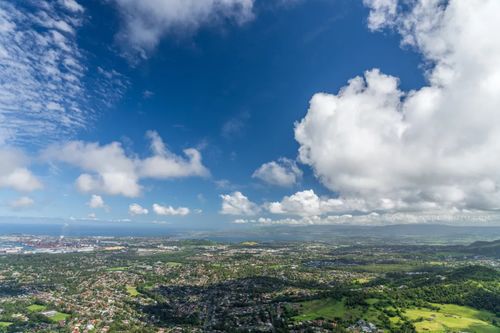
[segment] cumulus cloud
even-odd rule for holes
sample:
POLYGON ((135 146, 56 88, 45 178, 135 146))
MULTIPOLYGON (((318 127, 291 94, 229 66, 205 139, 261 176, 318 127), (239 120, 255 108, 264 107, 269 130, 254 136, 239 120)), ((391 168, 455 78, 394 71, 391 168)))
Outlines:
POLYGON ((235 219, 233 222, 233 223, 238 224, 273 224, 275 221, 269 218, 259 217, 260 218, 252 219, 235 219))
POLYGON ((368 27, 373 31, 378 30, 385 26, 390 22, 395 19, 396 13, 397 15, 398 0, 363 0, 363 3, 371 9, 369 14, 368 21, 368 27))
POLYGON ((163 179, 196 176, 205 176, 209 174, 208 170, 203 166, 200 153, 194 149, 188 149, 184 150, 186 158, 174 154, 167 150, 162 140, 156 132, 148 132, 150 137, 153 156, 145 159, 141 159, 135 156, 128 156, 120 143, 116 142, 104 145, 79 141, 72 141, 64 144, 52 145, 43 152, 45 159, 64 162, 78 167, 85 171, 76 179, 76 187, 83 192, 100 192, 113 195, 121 195, 129 197, 137 197, 141 192, 142 187, 138 181, 143 178, 163 179))
POLYGON ((222 207, 219 213, 226 215, 254 215, 261 211, 260 207, 256 204, 252 202, 244 195, 241 192, 237 191, 230 194, 221 195, 222 203, 222 207))
POLYGON ((17 150, 4 148, 0 148, 0 188, 9 188, 23 192, 30 192, 42 188, 42 184, 38 179, 27 167, 29 162, 26 156, 21 152, 17 150))
POLYGON ((157 215, 172 216, 185 216, 189 214, 190 213, 190 209, 185 207, 181 207, 175 208, 171 206, 164 206, 157 204, 153 204, 153 210, 157 215))
POLYGON ((347 200, 340 198, 321 198, 312 190, 307 190, 303 191, 300 191, 290 196, 285 196, 280 202, 273 202, 265 204, 269 212, 275 214, 283 214, 305 216, 312 216, 335 212, 336 213, 358 211, 362 211, 366 209, 366 205, 364 201, 360 200, 347 200))
POLYGON ((289 187, 295 185, 302 177, 302 171, 298 167, 295 161, 285 158, 281 158, 277 161, 273 161, 266 163, 262 165, 253 173, 252 177, 257 178, 269 184, 278 186, 289 187))
POLYGON ((10 207, 11 207, 15 209, 19 209, 26 208, 31 206, 35 203, 33 199, 29 197, 25 196, 23 196, 9 203, 10 207))
POLYGON ((138 172, 139 172, 140 176, 159 179, 163 179, 193 176, 207 177, 210 174, 208 170, 202 163, 201 153, 196 149, 192 148, 186 149, 183 152, 187 158, 182 157, 174 154, 168 150, 158 133, 153 131, 148 131, 147 135, 151 141, 151 149, 154 155, 141 161, 138 172))
POLYGON ((375 69, 365 72, 364 77, 355 77, 336 94, 318 93, 312 99, 307 114, 295 127, 295 137, 300 145, 299 160, 312 167, 317 177, 324 185, 344 198, 363 200, 367 206, 384 211, 410 210, 471 209, 495 210, 500 208, 500 113, 497 108, 500 103, 500 39, 491 37, 491 31, 500 31, 500 22, 496 15, 500 10, 500 2, 495 0, 447 1, 411 1, 408 6, 393 6, 394 1, 374 1, 364 1, 372 10, 369 23, 372 29, 380 29, 387 26, 392 27, 402 35, 402 44, 409 45, 422 54, 429 68, 426 72, 428 84, 420 89, 408 92, 398 89, 399 78, 386 75, 375 69))
POLYGON ((203 25, 229 21, 240 25, 252 19, 253 13, 254 0, 207 0, 203 1, 195 0, 113 0, 122 17, 122 27, 116 38, 125 46, 128 55, 138 55, 145 58, 154 50, 163 36, 171 34, 186 33, 193 33, 203 25))
POLYGON ((144 208, 140 205, 136 203, 132 203, 134 204, 130 204, 128 210, 130 215, 134 216, 137 215, 146 215, 149 213, 148 209, 144 208))
POLYGON ((104 208, 106 207, 103 199, 101 196, 93 194, 90 199, 88 203, 88 205, 89 207, 94 209, 99 208, 104 208))
POLYGON ((333 225, 337 224, 352 225, 368 225, 409 224, 457 224, 470 225, 470 221, 484 225, 495 225, 498 221, 498 216, 496 213, 480 211, 462 211, 453 209, 449 211, 440 211, 439 213, 431 212, 398 212, 378 214, 374 212, 365 214, 351 215, 353 214, 331 215, 319 215, 295 217, 273 218, 241 219, 235 219, 232 223, 239 224, 283 225, 297 225, 301 226, 310 225, 333 225))
MULTIPOLYGON (((261 206, 249 200, 245 195, 240 192, 234 192, 230 194, 221 195, 222 203, 221 214, 232 215, 252 216, 262 212, 279 215, 296 216, 304 217, 325 216, 329 214, 343 215, 349 213, 356 212, 365 214, 373 208, 363 200, 359 199, 355 199, 320 197, 312 190, 299 191, 289 196, 285 196, 281 201, 269 202, 265 202, 261 206)), ((262 223, 266 221, 265 217, 250 219, 242 219, 248 221, 253 221, 253 223, 262 223)))
MULTIPOLYGON (((367 200, 360 198, 352 198, 319 196, 312 190, 304 190, 285 197, 280 201, 266 202, 259 206, 251 202, 242 193, 236 192, 229 196, 223 196, 223 204, 227 201, 227 206, 222 208, 228 215, 255 215, 259 213, 266 213, 267 217, 263 216, 252 218, 238 218, 232 223, 241 224, 249 223, 260 224, 317 224, 381 222, 386 221, 404 223, 404 218, 408 217, 408 223, 414 222, 429 222, 450 221, 452 217, 464 219, 476 215, 478 211, 462 210, 455 208, 444 210, 415 211, 402 213, 392 211, 394 207, 385 201, 367 200), (278 214, 285 217, 275 218, 278 214), (250 205, 251 209, 244 209, 250 205)), ((493 220, 494 215, 483 215, 488 217, 484 222, 493 220)))
POLYGON ((74 0, 46 1, 0 1, 0 141, 28 142, 32 144, 39 141, 53 140, 66 137, 79 129, 86 127, 96 108, 101 106, 101 101, 112 101, 121 97, 125 88, 124 79, 117 73, 111 77, 106 76, 110 71, 89 71, 85 57, 77 42, 77 33, 84 20, 83 7, 74 0))
POLYGON ((93 172, 93 174, 85 173, 81 174, 76 181, 77 188, 83 192, 101 192, 113 195, 122 195, 130 197, 134 197, 140 194, 141 188, 136 170, 136 164, 134 159, 127 156, 120 143, 116 142, 101 146, 97 143, 88 143, 80 141, 74 141, 59 145, 53 145, 46 150, 44 154, 47 159, 64 162, 78 167, 86 171, 93 172))

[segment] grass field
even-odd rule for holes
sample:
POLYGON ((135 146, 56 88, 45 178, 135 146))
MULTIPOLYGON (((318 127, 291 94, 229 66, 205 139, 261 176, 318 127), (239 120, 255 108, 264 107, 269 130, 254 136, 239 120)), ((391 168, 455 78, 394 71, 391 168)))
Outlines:
POLYGON ((378 321, 379 311, 373 306, 380 301, 375 298, 367 299, 368 307, 365 308, 361 307, 346 309, 344 301, 337 300, 330 298, 323 299, 303 302, 302 301, 299 315, 292 318, 297 321, 313 320, 318 318, 322 318, 332 320, 336 318, 350 319, 355 318, 362 318, 371 322, 377 323, 378 321))
POLYGON ((491 320, 495 315, 486 311, 481 311, 468 307, 449 304, 434 304, 441 309, 438 311, 427 309, 409 309, 405 311, 405 314, 410 320, 415 321, 415 326, 418 332, 431 332, 436 333, 461 331, 479 333, 496 333, 500 332, 500 328, 491 324, 491 320))
POLYGON ((7 327, 13 324, 10 322, 0 321, 0 327, 7 327))
POLYGON ((354 281, 358 283, 363 284, 370 282, 373 278, 369 277, 364 277, 362 278, 358 278, 354 280, 354 281))
MULTIPOLYGON (((469 307, 450 304, 433 304, 440 308, 438 311, 425 308, 421 308, 407 309, 404 313, 407 318, 413 322, 418 332, 440 333, 457 332, 482 333, 500 333, 500 327, 495 326, 491 323, 495 315, 487 311, 477 310, 469 307)), ((300 303, 299 315, 293 317, 293 320, 298 321, 314 320, 320 318, 328 319, 356 317, 364 319, 377 324, 380 311, 373 306, 380 301, 375 298, 367 299, 368 308, 356 307, 353 309, 346 310, 344 302, 330 298, 308 301, 300 303)), ((400 318, 394 316, 390 321, 396 324, 400 322, 400 318)))
POLYGON ((56 314, 48 318, 54 322, 58 322, 62 320, 65 320, 70 317, 70 315, 65 313, 60 312, 56 312, 56 314))
POLYGON ((27 309, 31 312, 40 312, 46 310, 46 306, 45 305, 33 304, 27 307, 27 309))
POLYGON ((137 290, 136 287, 128 285, 127 284, 126 289, 127 291, 130 296, 135 297, 139 295, 140 294, 137 290))
POLYGON ((182 264, 177 262, 168 262, 167 261, 166 266, 176 268, 174 267, 178 267, 182 266, 182 264))
POLYGON ((329 298, 324 299, 308 301, 301 303, 301 314, 292 318, 295 320, 300 321, 313 320, 320 317, 326 319, 333 319, 337 317, 343 317, 345 313, 345 309, 343 301, 336 300, 329 298))
MULTIPOLYGON (((56 313, 52 316, 48 317, 51 321, 56 322, 58 322, 62 320, 66 320, 66 319, 71 316, 68 314, 56 311, 56 313)), ((35 304, 30 305, 26 308, 31 312, 41 312, 47 310, 47 306, 43 305, 35 304)))

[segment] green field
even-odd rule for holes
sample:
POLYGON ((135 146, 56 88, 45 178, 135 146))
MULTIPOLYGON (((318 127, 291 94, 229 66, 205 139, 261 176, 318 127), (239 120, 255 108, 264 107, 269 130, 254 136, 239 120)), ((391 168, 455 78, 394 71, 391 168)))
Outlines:
POLYGON ((40 312, 46 310, 46 306, 45 305, 33 304, 27 307, 27 309, 31 312, 40 312))
POLYGON ((175 262, 167 262, 166 265, 168 267, 173 267, 173 268, 177 267, 181 267, 182 265, 181 263, 175 262))
POLYGON ((55 312, 57 313, 53 316, 49 317, 50 320, 54 322, 58 322, 62 320, 65 320, 70 317, 70 315, 65 313, 59 312, 55 312))
POLYGON ((370 282, 373 278, 369 277, 364 277, 362 278, 358 278, 354 280, 354 281, 358 283, 363 284, 370 282))
POLYGON ((128 285, 127 284, 126 289, 127 291, 130 296, 135 297, 139 295, 140 294, 136 288, 136 287, 128 285))
POLYGON ((496 333, 500 332, 500 328, 493 325, 490 321, 495 317, 491 312, 476 310, 470 307, 447 304, 434 304, 441 309, 438 311, 427 309, 409 309, 405 311, 405 314, 410 320, 415 321, 415 326, 418 332, 434 332, 436 333, 461 331, 479 333, 496 333))
POLYGON ((317 318, 331 319, 332 320, 337 317, 343 317, 345 313, 345 307, 343 301, 341 301, 329 298, 324 299, 308 301, 301 303, 300 315, 293 317, 294 320, 299 321, 313 320, 317 318))
MULTIPOLYGON (((418 332, 440 333, 457 332, 484 333, 500 333, 500 328, 492 324, 492 320, 495 319, 495 315, 487 311, 481 311, 469 307, 450 304, 432 304, 440 309, 436 310, 424 308, 419 308, 407 309, 404 313, 407 318, 413 322, 418 332)), ((300 303, 299 314, 292 319, 296 321, 303 321, 314 320, 320 318, 332 320, 339 318, 359 317, 372 322, 377 323, 380 312, 373 306, 380 301, 375 298, 367 299, 368 307, 363 309, 362 307, 356 307, 352 309, 346 310, 344 302, 330 298, 308 301, 300 303)), ((400 323, 401 319, 397 317, 392 317, 391 322, 395 324, 400 323)))
POLYGON ((292 318, 296 321, 300 321, 313 320, 319 318, 323 318, 329 320, 333 320, 336 318, 348 319, 357 318, 361 318, 376 323, 378 322, 379 311, 373 306, 380 301, 375 298, 367 299, 368 307, 364 308, 359 306, 357 307, 346 309, 344 300, 337 300, 330 298, 323 299, 303 302, 302 302, 299 310, 300 314, 292 318))
POLYGON ((0 321, 0 327, 7 327, 13 324, 10 322, 0 321))
MULTIPOLYGON (((56 322, 58 322, 62 320, 66 320, 71 315, 64 313, 60 312, 56 312, 56 314, 52 316, 48 317, 51 321, 56 322)), ((31 312, 41 312, 47 310, 47 306, 43 305, 35 304, 30 305, 26 308, 31 312)))

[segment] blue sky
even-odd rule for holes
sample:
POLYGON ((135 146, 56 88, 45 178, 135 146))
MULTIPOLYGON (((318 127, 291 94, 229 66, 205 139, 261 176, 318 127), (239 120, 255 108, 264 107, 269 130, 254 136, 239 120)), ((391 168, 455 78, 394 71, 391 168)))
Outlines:
MULTIPOLYGON (((260 0, 202 1, 149 0, 59 1, 0 4, 0 65, 3 76, 0 91, 0 156, 6 161, 0 171, 0 215, 128 220, 140 223, 159 221, 182 225, 226 225, 232 223, 337 223, 357 217, 362 222, 378 221, 382 215, 399 222, 404 220, 425 221, 431 216, 442 216, 445 221, 470 215, 490 219, 499 206, 497 161, 486 159, 486 152, 499 152, 490 139, 500 132, 485 119, 498 116, 493 105, 482 105, 479 100, 490 96, 488 89, 458 85, 459 79, 481 80, 471 73, 485 74, 484 65, 493 70, 491 81, 498 71, 495 60, 470 58, 467 52, 476 21, 497 24, 486 16, 486 9, 468 20, 456 38, 457 23, 470 8, 452 1, 447 5, 436 2, 402 5, 395 1, 260 0), (483 110, 474 128, 469 121, 474 104, 483 110), (446 22, 427 31, 418 28, 433 21, 446 22), (466 91, 478 100, 464 102, 457 96, 466 91), (427 91, 449 97, 450 103, 435 99, 427 91), (474 167, 484 157, 486 168, 474 167), (470 168, 467 175, 456 171, 461 167, 470 168), (482 131, 491 134, 488 138, 477 137, 482 131), (473 146, 478 156, 466 155, 473 146), (429 150, 431 141, 443 144, 429 150), (463 112, 450 110, 465 104, 463 112), (452 79, 441 68, 456 74, 452 79), (445 120, 452 113, 453 126, 445 120)), ((488 40, 476 47, 497 51, 498 44, 488 40)), ((470 5, 495 7, 492 2, 470 5)))

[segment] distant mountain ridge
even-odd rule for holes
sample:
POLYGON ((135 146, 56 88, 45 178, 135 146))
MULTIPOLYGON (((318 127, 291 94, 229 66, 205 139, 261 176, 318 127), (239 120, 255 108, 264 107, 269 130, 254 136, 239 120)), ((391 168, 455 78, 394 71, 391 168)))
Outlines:
POLYGON ((500 239, 492 241, 489 242, 487 241, 477 241, 472 243, 468 246, 466 247, 466 251, 472 254, 482 255, 487 256, 491 256, 496 258, 500 258, 500 239))
POLYGON ((500 239, 500 226, 459 226, 428 224, 401 224, 399 225, 369 226, 363 225, 336 225, 280 226, 259 226, 202 233, 197 235, 215 240, 228 241, 249 240, 272 241, 316 241, 348 243, 354 243, 358 240, 378 242, 387 241, 396 244, 416 244, 467 245, 477 241, 491 241, 500 239))

